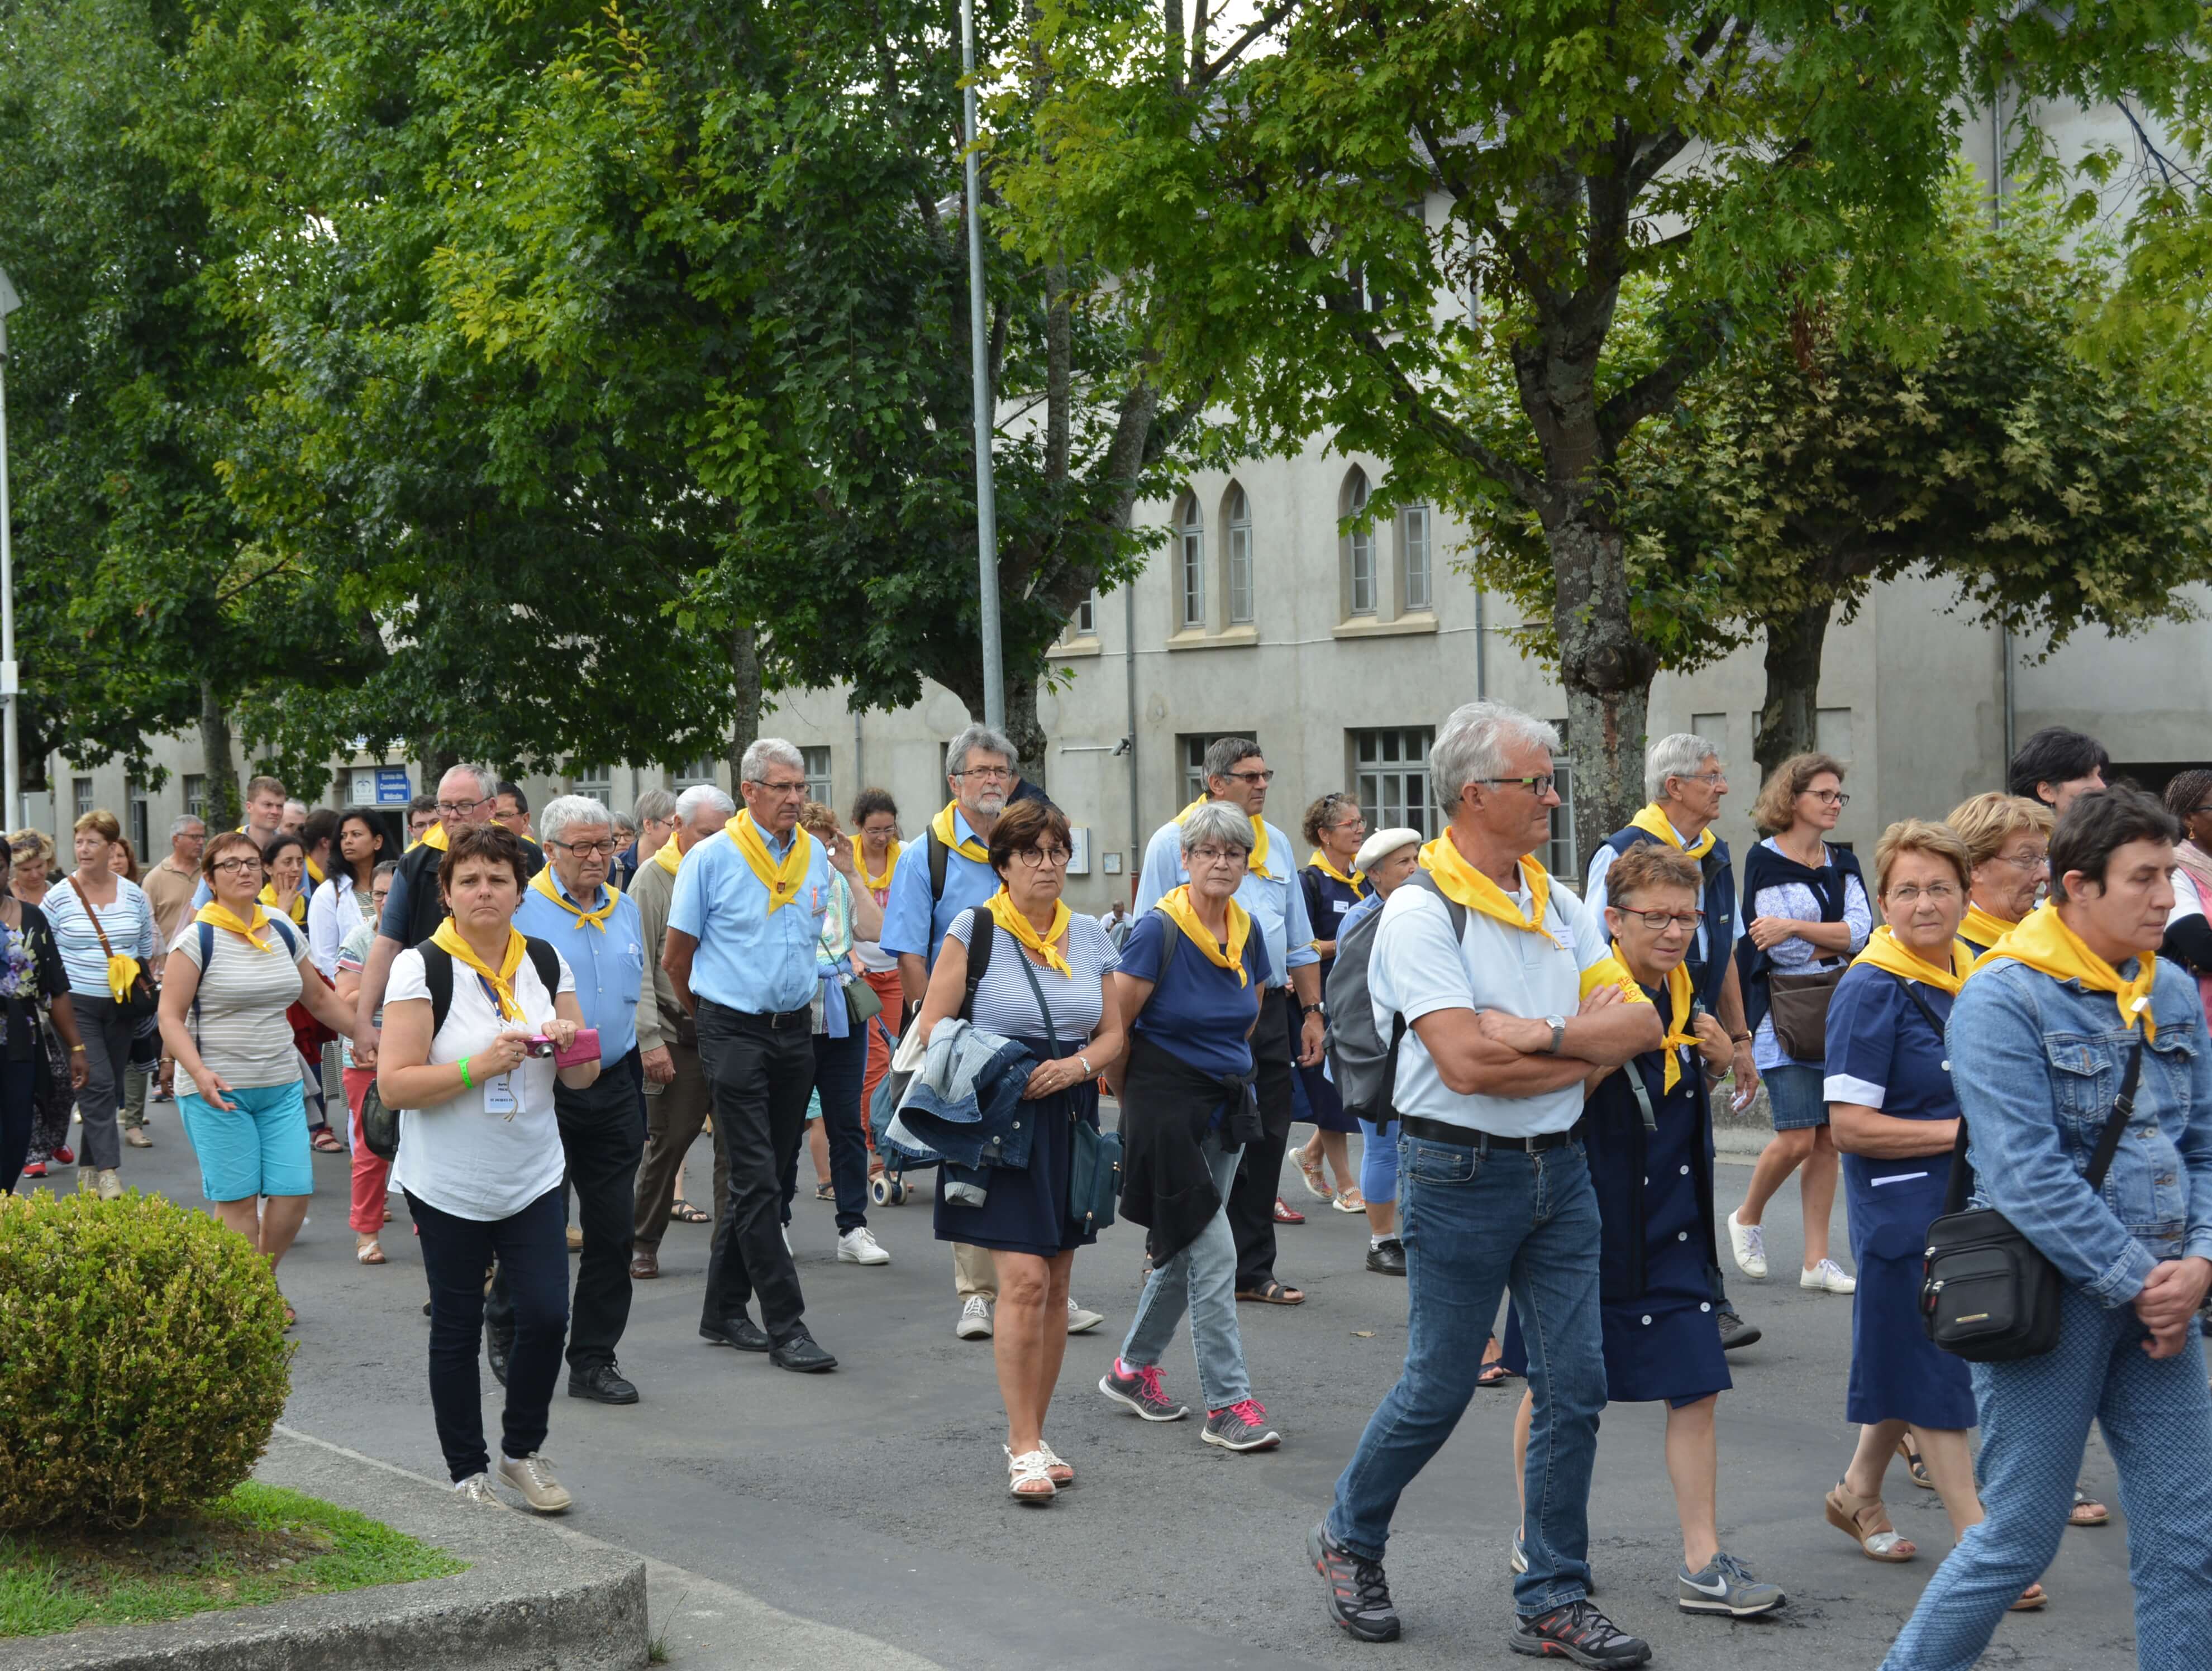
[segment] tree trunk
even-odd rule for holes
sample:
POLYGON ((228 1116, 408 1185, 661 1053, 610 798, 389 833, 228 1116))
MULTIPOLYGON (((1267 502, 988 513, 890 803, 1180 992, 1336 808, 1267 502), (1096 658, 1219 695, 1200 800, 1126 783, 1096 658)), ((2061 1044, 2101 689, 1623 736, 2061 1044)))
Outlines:
POLYGON ((206 781, 207 811, 205 820, 211 832, 235 829, 233 820, 242 820, 242 804, 237 772, 234 761, 232 732, 227 712, 209 679, 202 679, 199 725, 206 781))
POLYGON ((1644 804, 1642 761, 1656 655, 1635 638, 1629 612, 1623 535, 1586 519, 1561 520, 1546 530, 1555 570, 1555 629, 1568 708, 1568 747, 1574 770, 1574 830, 1577 853, 1586 858, 1644 804))
POLYGON ((1017 750, 1017 769, 1024 780, 1042 789, 1047 788, 1047 759, 1048 738, 1037 717, 1037 682, 1035 678, 1010 678, 1006 691, 1006 735, 1017 750))
POLYGON ((1765 698, 1758 717, 1753 752, 1763 781, 1787 757, 1816 748, 1817 700, 1825 638, 1833 605, 1825 600, 1796 611, 1765 619, 1765 698))
POLYGON ((731 649, 732 679, 736 699, 732 732, 727 754, 733 785, 740 780, 742 756, 759 735, 762 705, 762 678, 756 626, 749 622, 732 628, 731 649))

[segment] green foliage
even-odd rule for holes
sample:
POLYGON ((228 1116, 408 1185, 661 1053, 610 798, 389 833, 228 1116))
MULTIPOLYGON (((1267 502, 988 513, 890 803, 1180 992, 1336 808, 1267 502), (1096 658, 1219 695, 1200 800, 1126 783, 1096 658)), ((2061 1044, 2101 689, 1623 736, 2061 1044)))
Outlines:
POLYGON ((40 1194, 0 1202, 0 1528, 33 1528, 57 1524, 124 1528, 207 1503, 244 1481, 263 1450, 288 1395, 290 1347, 283 1338, 283 1305, 269 1267, 246 1241, 211 1218, 136 1192, 117 1201, 40 1194))

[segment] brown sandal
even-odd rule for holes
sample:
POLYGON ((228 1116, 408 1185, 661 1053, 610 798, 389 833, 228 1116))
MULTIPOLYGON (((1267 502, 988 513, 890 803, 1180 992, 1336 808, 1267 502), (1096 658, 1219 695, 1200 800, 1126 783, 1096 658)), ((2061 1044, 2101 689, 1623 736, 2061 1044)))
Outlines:
POLYGON ((2008 1607, 2008 1612, 2030 1612, 2041 1610, 2047 1605, 2048 1596, 2040 1583, 2037 1583, 2030 1585, 2021 1596, 2008 1607))
POLYGON ((2109 1509, 2100 1502, 2090 1497, 2077 1485, 2067 1522, 2069 1527, 2097 1527, 2107 1524, 2110 1519, 2109 1509))
POLYGON ((1887 1564, 1908 1562, 1917 1555, 1917 1546, 1896 1531, 1880 1498, 1860 1498, 1849 1492, 1841 1481, 1825 1498, 1826 1519, 1854 1540, 1870 1559, 1887 1564))

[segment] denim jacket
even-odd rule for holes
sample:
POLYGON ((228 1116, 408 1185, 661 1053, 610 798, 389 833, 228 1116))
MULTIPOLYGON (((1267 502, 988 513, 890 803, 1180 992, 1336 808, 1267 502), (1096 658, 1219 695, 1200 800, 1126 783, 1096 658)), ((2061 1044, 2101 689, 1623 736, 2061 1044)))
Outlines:
MULTIPOLYGON (((946 1018, 933 1031, 924 1064, 913 1080, 887 1134, 901 1151, 944 1161, 948 1167, 976 1174, 995 1164, 1019 1170, 1027 1167, 1035 1123, 1026 1114, 1020 1097, 1036 1061, 1025 1045, 973 1026, 959 1018, 946 1018)), ((981 1205, 980 1194, 970 1204, 981 1205)))
POLYGON ((1968 980, 1950 1016, 1946 1036, 1954 1084, 1968 1128, 1977 1204, 1995 1207, 2054 1262, 2063 1278, 2109 1309, 2131 1303, 2159 1261, 2212 1255, 2212 1049, 2208 1049, 2205 1012, 2192 980, 2174 964, 2159 963, 2150 1006, 2157 1035, 2146 1045, 2135 1108, 2100 1191, 2093 1194, 2082 1181, 2100 1130, 2117 1098, 2135 1035, 2120 1028, 2114 997, 2004 961, 1968 980))

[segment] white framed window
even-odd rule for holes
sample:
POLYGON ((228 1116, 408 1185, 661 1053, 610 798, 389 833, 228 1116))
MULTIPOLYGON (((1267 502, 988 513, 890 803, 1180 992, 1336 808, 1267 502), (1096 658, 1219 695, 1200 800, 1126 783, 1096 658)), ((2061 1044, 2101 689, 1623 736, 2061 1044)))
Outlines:
POLYGON ((1179 503, 1176 518, 1178 603, 1179 629, 1203 629, 1206 624, 1205 528, 1196 496, 1186 491, 1179 503))
POLYGON ((208 815, 207 778, 205 775, 185 774, 181 777, 185 813, 204 821, 208 815))
POLYGON ((1432 606, 1431 557, 1432 513, 1430 506, 1424 501, 1404 506, 1399 517, 1400 568, 1400 605, 1402 611, 1429 611, 1432 606))
POLYGON ((571 793, 599 800, 604 805, 611 805, 613 789, 613 768, 608 764, 571 764, 571 793))
POLYGON ((94 779, 88 776, 79 776, 73 779, 73 817, 80 817, 94 810, 94 779))
POLYGON ((132 783, 126 787, 127 807, 127 833, 143 869, 153 861, 149 853, 150 811, 147 793, 142 785, 132 783))
POLYGON ((718 785, 720 762, 714 757, 702 757, 680 765, 676 776, 675 788, 679 793, 683 789, 702 784, 718 785))
POLYGON ((1550 814, 1551 834, 1545 864, 1553 875, 1566 877, 1573 884, 1582 876, 1575 832, 1574 775, 1569 756, 1570 733, 1568 722, 1564 719, 1553 722, 1561 738, 1561 748, 1553 758, 1554 787, 1560 803, 1550 814))
POLYGON ((1231 624, 1249 624, 1254 619, 1253 537, 1249 496, 1240 484, 1231 483, 1224 501, 1228 618, 1231 624))
POLYGON ((827 745, 802 745, 800 749, 806 781, 808 799, 828 805, 832 801, 831 749, 827 745))
MULTIPOLYGON (((1373 616, 1378 608, 1373 530, 1370 526, 1354 524, 1347 528, 1344 537, 1347 614, 1373 616)), ((1348 520, 1363 515, 1370 494, 1365 473, 1355 466, 1346 477, 1341 495, 1340 516, 1348 520)))
POLYGON ((1079 602, 1071 619, 1066 636, 1073 639, 1091 638, 1097 636, 1097 595, 1095 592, 1079 602))
POLYGON ((1437 833, 1440 823, 1433 810, 1428 761, 1434 728, 1428 726, 1352 729, 1350 736, 1355 792, 1370 829, 1401 827, 1419 829, 1425 838, 1437 833))

